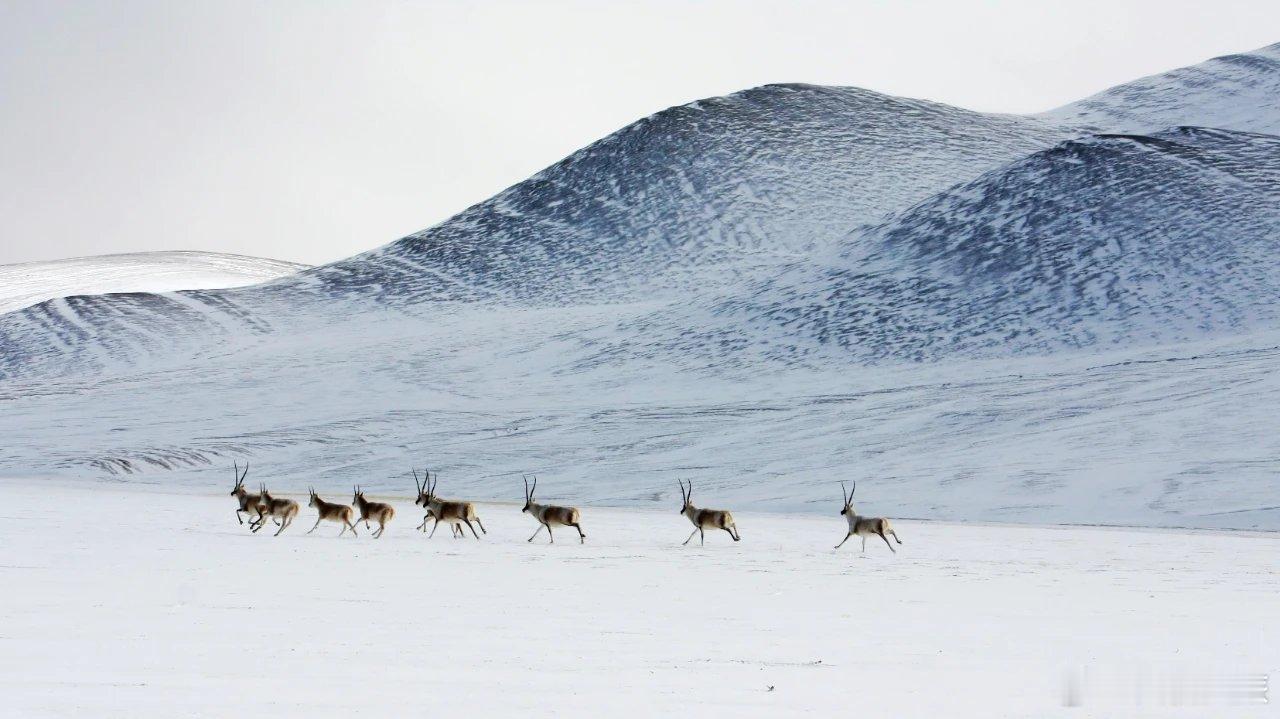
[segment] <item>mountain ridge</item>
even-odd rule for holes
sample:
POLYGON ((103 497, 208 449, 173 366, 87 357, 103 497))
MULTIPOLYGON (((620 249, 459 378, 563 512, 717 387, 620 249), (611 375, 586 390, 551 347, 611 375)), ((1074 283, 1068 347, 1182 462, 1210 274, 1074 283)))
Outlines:
POLYGON ((1093 127, 1106 131, 1155 132, 1172 126, 1189 125, 1280 135, 1280 119, 1275 98, 1280 95, 1280 42, 1249 52, 1225 55, 1194 65, 1156 74, 1110 88, 1089 97, 1035 116, 1054 122, 1093 127))

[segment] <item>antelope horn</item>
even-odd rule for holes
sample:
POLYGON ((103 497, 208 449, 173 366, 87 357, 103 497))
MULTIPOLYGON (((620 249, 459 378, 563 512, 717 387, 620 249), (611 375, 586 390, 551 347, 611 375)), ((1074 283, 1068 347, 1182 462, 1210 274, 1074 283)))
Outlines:
POLYGON ((233 462, 233 470, 236 481, 234 487, 237 488, 241 485, 240 479, 240 475, 238 467, 238 462, 233 462))
POLYGON ((416 468, 411 468, 413 475, 415 483, 415 487, 419 496, 422 492, 422 489, 420 485, 419 480, 416 473, 416 468))

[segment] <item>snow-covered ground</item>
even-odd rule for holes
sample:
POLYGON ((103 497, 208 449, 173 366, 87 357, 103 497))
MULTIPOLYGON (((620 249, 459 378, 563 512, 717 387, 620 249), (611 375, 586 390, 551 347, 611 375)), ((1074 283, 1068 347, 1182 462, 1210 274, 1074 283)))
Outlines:
POLYGON ((210 289, 238 287, 268 281, 306 269, 306 265, 269 259, 211 252, 167 251, 82 257, 52 261, 0 265, 0 313, 21 309, 50 299, 69 296, 129 292, 164 292, 183 289, 210 289))
MULTIPOLYGON (((450 539, 443 529, 432 541, 411 530, 421 517, 405 496, 391 498, 400 513, 382 540, 339 538, 333 524, 306 535, 315 514, 304 505, 299 520, 278 539, 237 526, 227 486, 175 493, 137 485, 10 479, 0 484, 0 579, 6 589, 0 624, 0 684, 11 716, 431 716, 794 716, 866 714, 900 717, 1275 716, 1261 694, 1280 669, 1280 629, 1275 614, 1280 536, 1255 534, 895 522, 904 543, 896 555, 873 543, 861 557, 855 540, 834 552, 845 529, 834 499, 829 513, 804 517, 736 512, 743 542, 710 535, 706 547, 680 546, 690 528, 673 501, 660 512, 583 507, 584 546, 560 531, 555 545, 525 543, 535 524, 512 504, 479 507, 488 533, 481 542, 450 539)), ((716 497, 701 491, 695 498, 716 507, 716 497)))

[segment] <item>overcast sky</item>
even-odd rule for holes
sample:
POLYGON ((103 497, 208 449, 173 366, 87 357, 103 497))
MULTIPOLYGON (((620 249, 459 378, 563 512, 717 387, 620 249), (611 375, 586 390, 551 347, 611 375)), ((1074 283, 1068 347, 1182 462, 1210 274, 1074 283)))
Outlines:
POLYGON ((1044 111, 1138 76, 1280 41, 1280 2, 962 2, 570 2, 412 3, 398 2, 0 2, 0 263, 158 249, 210 250, 320 263, 370 249, 440 221, 635 119, 672 105, 775 81, 851 85, 989 111, 1044 111))

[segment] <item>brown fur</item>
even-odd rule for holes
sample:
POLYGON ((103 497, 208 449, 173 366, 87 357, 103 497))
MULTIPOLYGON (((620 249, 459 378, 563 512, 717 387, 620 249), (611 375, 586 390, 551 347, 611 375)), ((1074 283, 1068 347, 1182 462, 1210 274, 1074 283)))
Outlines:
POLYGON ((288 527, 299 512, 299 506, 295 501, 285 498, 272 498, 264 485, 261 489, 262 501, 265 508, 265 512, 258 521, 257 526, 252 529, 254 533, 263 526, 267 516, 280 520, 280 527, 273 536, 277 536, 288 527))
POLYGON ((526 502, 522 511, 530 514, 540 523, 538 528, 528 541, 532 542, 545 526, 550 539, 550 543, 554 543, 554 537, 551 529, 552 525, 570 526, 576 529, 580 536, 580 543, 585 543, 585 535, 580 526, 580 514, 577 508, 552 505, 544 505, 533 502, 533 498, 537 480, 535 476, 531 489, 526 478, 526 502))
POLYGON ((885 535, 892 535, 897 544, 903 544, 892 527, 888 519, 880 517, 866 517, 857 515, 852 503, 853 494, 856 489, 856 481, 853 488, 846 497, 843 491, 844 483, 841 481, 844 506, 840 514, 846 518, 848 529, 846 536, 835 548, 839 548, 851 537, 856 535, 862 538, 862 550, 865 554, 866 542, 866 537, 874 535, 879 536, 895 554, 896 551, 885 535))
POLYGON ((680 513, 687 517, 694 525, 695 529, 684 542, 686 546, 695 534, 700 534, 700 543, 705 544, 705 528, 725 530, 736 542, 741 540, 737 530, 735 521, 730 511, 696 508, 691 502, 692 485, 690 481, 687 492, 683 482, 681 482, 682 502, 680 513))
POLYGON ((395 514, 394 508, 389 504, 369 501, 365 499, 363 492, 357 487, 354 491, 353 502, 360 515, 360 519, 365 523, 366 529, 370 529, 369 520, 377 521, 380 527, 371 534, 375 538, 379 538, 385 530, 386 523, 393 519, 395 514))
POLYGON ((321 521, 331 521, 341 523, 343 527, 339 534, 340 538, 348 529, 352 532, 353 536, 357 536, 356 528, 353 521, 353 511, 350 506, 327 502, 319 497, 312 488, 310 492, 309 506, 315 508, 318 513, 316 524, 306 534, 313 532, 319 525, 321 521))
POLYGON ((235 513, 238 521, 242 526, 245 520, 241 517, 241 513, 249 514, 251 518, 250 522, 251 526, 261 519, 265 511, 265 507, 259 494, 250 493, 243 485, 244 479, 247 475, 249 468, 248 464, 242 475, 238 469, 238 462, 233 465, 236 480, 235 485, 230 495, 238 499, 238 508, 235 513))
POLYGON ((434 522, 429 538, 434 536, 434 532, 442 522, 450 525, 452 534, 456 538, 466 536, 462 529, 464 524, 471 530, 476 539, 480 538, 471 522, 479 526, 481 531, 487 534, 478 516, 475 506, 472 502, 443 500, 436 495, 430 471, 426 472, 427 476, 425 483, 419 484, 415 470, 413 470, 418 496, 414 504, 423 506, 426 511, 423 521, 417 528, 425 533, 428 522, 434 522))

